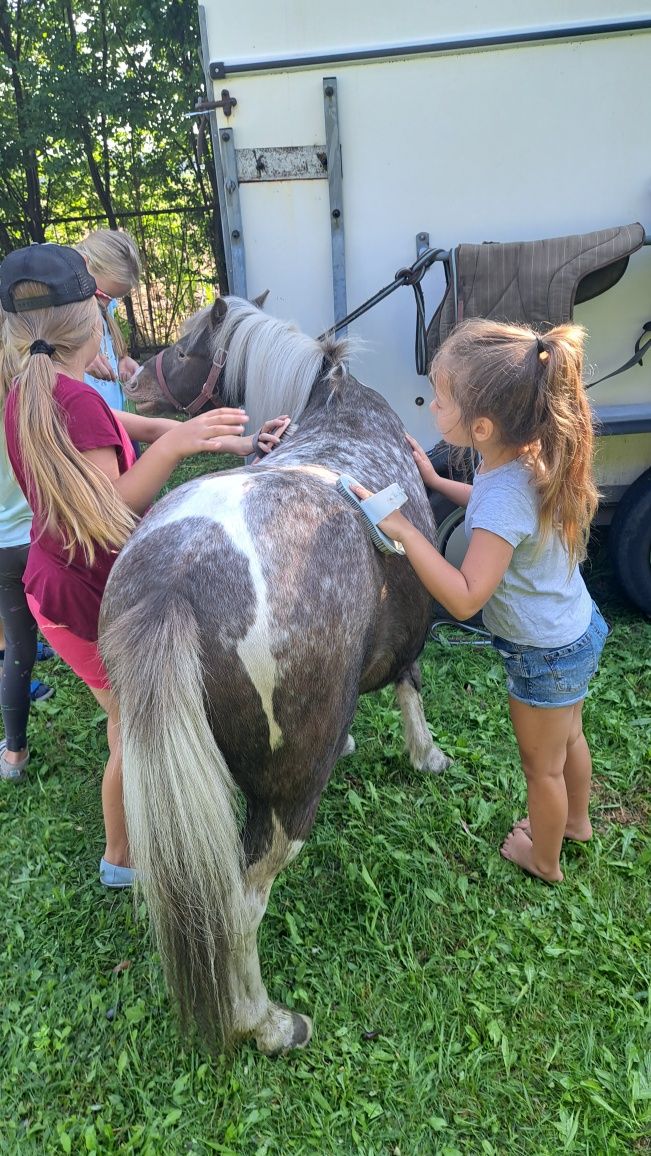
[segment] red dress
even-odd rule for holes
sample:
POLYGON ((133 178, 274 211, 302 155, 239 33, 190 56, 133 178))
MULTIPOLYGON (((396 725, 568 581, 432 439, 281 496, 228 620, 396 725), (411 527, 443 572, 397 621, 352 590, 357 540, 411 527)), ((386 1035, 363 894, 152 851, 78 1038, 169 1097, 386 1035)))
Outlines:
MULTIPOLYGON (((28 562, 23 579, 26 593, 36 602, 42 615, 51 622, 64 626, 81 639, 96 643, 100 605, 109 574, 118 552, 97 549, 93 565, 89 566, 79 546, 69 560, 62 536, 44 531, 42 518, 39 514, 32 479, 22 459, 17 434, 17 391, 20 385, 14 385, 7 396, 4 418, 8 455, 17 480, 34 513, 28 562)), ((66 423, 70 439, 80 452, 107 447, 115 447, 120 475, 132 466, 136 455, 128 436, 112 410, 92 387, 59 373, 53 395, 66 423)))

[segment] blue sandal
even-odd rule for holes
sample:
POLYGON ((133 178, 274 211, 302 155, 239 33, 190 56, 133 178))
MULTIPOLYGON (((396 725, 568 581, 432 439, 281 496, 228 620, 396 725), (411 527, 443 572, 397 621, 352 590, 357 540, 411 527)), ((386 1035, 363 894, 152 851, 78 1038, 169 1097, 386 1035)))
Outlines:
POLYGON ((37 645, 36 661, 47 661, 56 657, 56 653, 54 649, 46 643, 38 640, 37 645))
POLYGON ((55 693, 54 688, 42 682, 38 679, 33 679, 30 684, 30 698, 33 703, 43 702, 52 697, 55 693))

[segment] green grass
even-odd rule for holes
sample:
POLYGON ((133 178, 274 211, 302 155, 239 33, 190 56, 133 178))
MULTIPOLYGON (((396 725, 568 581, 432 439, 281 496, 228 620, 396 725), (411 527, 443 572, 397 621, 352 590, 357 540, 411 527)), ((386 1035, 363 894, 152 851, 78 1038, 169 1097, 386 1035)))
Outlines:
POLYGON ((58 693, 33 713, 31 778, 23 785, 0 784, 0 1001, 0 1152, 20 1156, 47 1153, 256 1156, 295 1154, 550 1156, 562 1153, 622 1156, 649 1151, 651 1128, 651 1052, 649 1044, 650 721, 651 625, 616 600, 600 550, 588 579, 613 624, 601 671, 585 706, 586 726, 595 758, 594 841, 564 850, 565 883, 555 890, 533 881, 499 858, 499 841, 523 811, 524 792, 498 664, 490 651, 429 644, 423 661, 426 713, 440 744, 456 761, 441 778, 415 774, 403 752, 398 709, 389 690, 363 700, 354 724, 357 753, 336 767, 306 849, 275 886, 261 935, 262 968, 271 994, 315 1016, 315 1035, 307 1051, 269 1062, 247 1044, 230 1057, 212 1059, 180 1038, 149 939, 145 912, 126 896, 105 894, 96 880, 102 837, 99 785, 106 751, 103 718, 83 686, 58 662, 39 667, 58 693))

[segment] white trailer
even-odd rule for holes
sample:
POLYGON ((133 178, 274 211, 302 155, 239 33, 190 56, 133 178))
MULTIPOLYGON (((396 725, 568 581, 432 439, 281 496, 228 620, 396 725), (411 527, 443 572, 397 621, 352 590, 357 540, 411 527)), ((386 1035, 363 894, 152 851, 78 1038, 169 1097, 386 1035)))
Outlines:
MULTIPOLYGON (((651 234, 651 166, 643 139, 648 118, 651 15, 622 0, 615 19, 609 0, 501 0, 481 5, 464 0, 332 1, 326 6, 302 0, 250 0, 235 7, 223 0, 206 0, 199 6, 203 54, 214 143, 230 292, 247 297, 269 288, 268 310, 317 336, 371 296, 428 245, 450 251, 460 243, 524 241, 582 233, 639 220, 651 234)), ((591 389, 591 400, 602 423, 597 456, 598 479, 604 498, 601 519, 610 521, 614 564, 625 589, 643 610, 651 614, 651 350, 643 362, 591 389)), ((429 449, 440 440, 428 410, 429 382, 416 373, 414 358, 415 309, 412 291, 401 287, 349 327, 364 345, 352 366, 355 375, 384 394, 412 433, 429 449)), ((587 362, 594 382, 626 362, 651 315, 651 247, 635 253, 621 282, 604 294, 575 308, 575 319, 588 328, 587 362)), ((441 265, 434 264, 423 282, 429 319, 445 289, 441 265)), ((453 558, 459 541, 459 515, 444 516, 442 548, 453 558)))

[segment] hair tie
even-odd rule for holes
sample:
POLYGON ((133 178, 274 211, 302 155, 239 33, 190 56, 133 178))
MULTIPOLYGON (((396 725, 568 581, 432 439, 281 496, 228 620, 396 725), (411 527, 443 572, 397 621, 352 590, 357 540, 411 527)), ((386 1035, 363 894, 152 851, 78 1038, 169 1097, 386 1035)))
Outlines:
POLYGON ((540 336, 536 336, 537 350, 538 357, 541 362, 546 362, 549 358, 549 351, 545 347, 543 341, 540 336))
POLYGON ((30 347, 30 355, 41 354, 45 354, 51 357, 55 351, 55 347, 48 343, 47 341, 39 339, 39 340, 34 341, 30 347))

